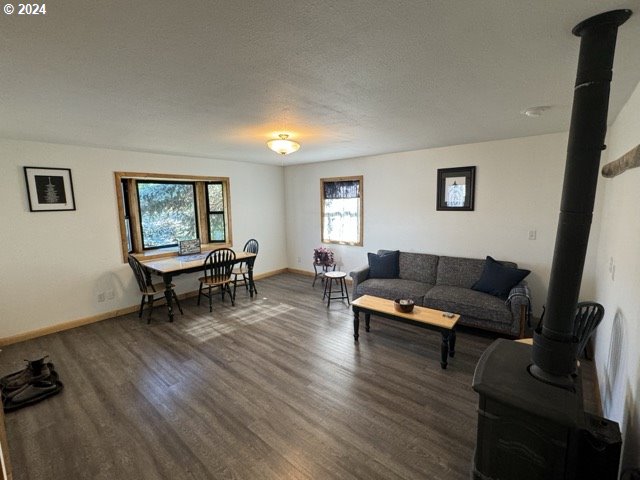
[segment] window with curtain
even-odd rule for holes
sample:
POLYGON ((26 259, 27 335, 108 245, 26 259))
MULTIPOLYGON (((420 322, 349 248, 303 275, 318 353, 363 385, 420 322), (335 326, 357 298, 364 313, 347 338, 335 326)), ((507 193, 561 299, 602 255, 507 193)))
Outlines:
POLYGON ((362 245, 363 205, 362 185, 363 181, 362 175, 352 177, 328 178, 321 179, 321 215, 322 235, 321 242, 326 243, 336 243, 354 245, 362 245))

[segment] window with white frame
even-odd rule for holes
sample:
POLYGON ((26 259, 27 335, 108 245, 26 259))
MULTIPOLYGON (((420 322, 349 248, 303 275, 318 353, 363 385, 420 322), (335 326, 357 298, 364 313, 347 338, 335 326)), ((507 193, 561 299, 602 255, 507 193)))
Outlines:
POLYGON ((322 234, 321 242, 326 243, 336 243, 362 246, 363 206, 363 176, 354 176, 352 177, 326 178, 321 179, 321 221, 322 234))

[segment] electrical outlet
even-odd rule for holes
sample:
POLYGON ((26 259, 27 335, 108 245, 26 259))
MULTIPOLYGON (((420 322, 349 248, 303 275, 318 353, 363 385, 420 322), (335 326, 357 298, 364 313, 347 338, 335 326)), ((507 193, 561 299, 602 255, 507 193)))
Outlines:
POLYGON ((106 293, 106 299, 109 300, 113 300, 115 295, 113 290, 108 290, 106 293))
POLYGON ((98 292, 97 298, 98 302, 104 302, 105 300, 105 294, 104 292, 100 292, 99 294, 98 292))
POLYGON ((536 240, 537 235, 537 231, 535 230, 529 230, 528 235, 528 239, 531 240, 536 240))

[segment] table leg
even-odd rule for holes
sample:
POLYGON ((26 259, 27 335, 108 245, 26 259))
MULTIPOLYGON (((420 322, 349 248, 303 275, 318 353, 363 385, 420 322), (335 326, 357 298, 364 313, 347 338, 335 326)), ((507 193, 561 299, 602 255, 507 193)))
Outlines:
POLYGON ((365 316, 365 328, 366 332, 369 332, 370 330, 370 319, 371 315, 368 313, 366 313, 365 316))
POLYGON ((255 260, 255 256, 251 261, 247 262, 248 272, 249 282, 249 286, 250 298, 253 298, 254 293, 254 291, 257 296, 257 290, 255 287, 253 276, 253 265, 255 260))
POLYGON ((455 353, 456 333, 453 329, 449 335, 449 357, 454 357, 455 353))
POLYGON ((172 274, 163 274, 163 280, 165 284, 165 293, 164 291, 168 312, 169 322, 173 322, 173 302, 171 286, 172 278, 172 274))
POLYGON ((350 302, 349 295, 346 282, 344 278, 342 280, 344 284, 344 286, 347 302, 348 300, 348 305, 350 305, 350 302))
POLYGON ((441 365, 442 369, 446 369, 447 365, 447 360, 449 348, 449 332, 442 332, 441 353, 441 365))
MULTIPOLYGON (((328 300, 327 307, 330 307, 331 297, 332 291, 333 279, 331 278, 329 278, 326 283, 327 283, 329 287, 328 290, 328 300)), ((325 287, 326 289, 326 286, 325 287)))
POLYGON ((359 310, 355 308, 354 309, 353 325, 354 327, 354 338, 356 342, 358 342, 359 334, 359 310))

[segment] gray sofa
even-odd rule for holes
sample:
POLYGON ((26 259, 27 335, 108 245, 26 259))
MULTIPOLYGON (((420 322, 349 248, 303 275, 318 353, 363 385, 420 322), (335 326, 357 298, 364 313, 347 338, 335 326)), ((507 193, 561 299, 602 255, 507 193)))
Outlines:
MULTIPOLYGON (((440 256, 420 253, 399 252, 399 278, 369 278, 369 267, 365 266, 350 272, 353 283, 353 299, 366 294, 390 299, 401 298, 412 298, 417 305, 461 314, 460 324, 497 332, 516 337, 522 337, 524 327, 530 311, 530 292, 524 281, 512 289, 506 299, 470 289, 480 277, 486 260, 456 257, 440 256)), ((501 261, 503 265, 518 268, 515 263, 501 261)), ((379 254, 388 250, 380 250, 379 254)))

